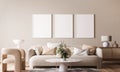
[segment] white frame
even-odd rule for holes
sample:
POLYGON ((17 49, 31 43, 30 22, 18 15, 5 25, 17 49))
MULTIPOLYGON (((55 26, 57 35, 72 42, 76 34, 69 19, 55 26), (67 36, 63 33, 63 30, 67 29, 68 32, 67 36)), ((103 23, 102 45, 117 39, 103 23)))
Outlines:
POLYGON ((53 17, 53 37, 56 38, 73 38, 73 14, 54 14, 53 17))
POLYGON ((32 37, 35 38, 51 38, 51 14, 33 14, 32 17, 33 22, 32 20, 33 23, 32 24, 32 37))
POLYGON ((74 19, 74 37, 77 38, 94 38, 94 14, 75 14, 74 19))

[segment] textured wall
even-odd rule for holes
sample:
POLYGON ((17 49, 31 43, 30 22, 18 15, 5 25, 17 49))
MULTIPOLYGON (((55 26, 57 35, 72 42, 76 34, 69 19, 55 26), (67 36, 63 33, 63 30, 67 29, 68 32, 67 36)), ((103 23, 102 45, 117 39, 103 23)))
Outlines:
POLYGON ((27 50, 30 46, 35 45, 45 45, 47 41, 48 42, 58 42, 63 40, 70 46, 79 46, 84 43, 87 44, 100 46, 101 45, 100 38, 101 35, 112 35, 114 41, 115 39, 119 44, 120 42, 120 34, 119 30, 120 24, 120 0, 0 0, 0 48, 5 47, 13 47, 15 46, 12 41, 13 39, 17 38, 24 39, 25 41, 23 45, 23 49, 24 48, 27 50), (82 14, 80 13, 87 14, 95 14, 95 38, 89 39, 74 39, 76 38, 70 39, 57 39, 53 38, 49 39, 33 39, 32 36, 32 14, 36 14, 35 13, 50 13, 52 14, 61 13, 82 14))

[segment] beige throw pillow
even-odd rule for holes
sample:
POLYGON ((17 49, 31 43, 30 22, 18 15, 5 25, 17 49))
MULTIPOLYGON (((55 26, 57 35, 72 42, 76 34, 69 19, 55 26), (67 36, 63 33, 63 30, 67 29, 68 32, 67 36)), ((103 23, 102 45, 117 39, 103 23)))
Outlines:
POLYGON ((72 56, 74 52, 74 48, 76 47, 67 47, 71 52, 71 54, 72 56))
POLYGON ((54 48, 43 47, 43 50, 42 55, 56 55, 56 47, 54 48))
POLYGON ((83 44, 82 47, 83 50, 88 49, 88 55, 95 55, 96 53, 96 46, 94 46, 83 44))

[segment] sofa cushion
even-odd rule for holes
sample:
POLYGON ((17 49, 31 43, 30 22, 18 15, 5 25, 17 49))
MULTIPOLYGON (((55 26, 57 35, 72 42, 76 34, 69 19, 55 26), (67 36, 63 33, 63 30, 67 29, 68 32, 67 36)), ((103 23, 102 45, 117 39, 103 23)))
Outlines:
POLYGON ((43 55, 56 55, 56 47, 52 48, 47 48, 49 47, 45 46, 41 48, 43 48, 42 56, 43 55))
POLYGON ((82 47, 83 50, 88 49, 88 54, 91 55, 95 55, 96 51, 96 46, 94 46, 83 44, 82 47))
POLYGON ((41 46, 33 46, 29 49, 33 49, 36 55, 41 55, 43 50, 41 46))
POLYGON ((36 51, 35 51, 37 55, 41 55, 43 50, 42 47, 36 47, 36 51))
POLYGON ((74 48, 74 52, 73 55, 86 56, 88 56, 88 49, 83 50, 80 48, 74 48))
MULTIPOLYGON (((58 57, 55 55, 40 55, 38 56, 34 56, 31 58, 30 59, 29 63, 30 67, 34 67, 37 66, 35 67, 42 66, 59 66, 59 63, 54 63, 46 62, 47 59, 60 59, 60 57, 58 57)), ((75 62, 69 64, 72 66, 94 66, 98 65, 99 61, 98 59, 100 59, 95 55, 81 56, 75 55, 73 55, 69 58, 74 59, 81 59, 81 61, 79 62, 73 63, 75 62)))

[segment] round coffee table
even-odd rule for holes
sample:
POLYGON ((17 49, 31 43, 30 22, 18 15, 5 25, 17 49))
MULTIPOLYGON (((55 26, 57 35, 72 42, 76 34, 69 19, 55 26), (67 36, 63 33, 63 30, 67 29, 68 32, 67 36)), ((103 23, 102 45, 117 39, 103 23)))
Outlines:
POLYGON ((82 60, 78 59, 66 59, 66 61, 65 61, 62 59, 47 59, 46 62, 55 63, 59 64, 59 71, 62 72, 67 72, 68 66, 67 64, 71 63, 80 62, 82 60))

